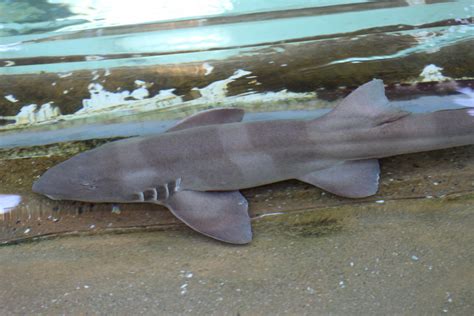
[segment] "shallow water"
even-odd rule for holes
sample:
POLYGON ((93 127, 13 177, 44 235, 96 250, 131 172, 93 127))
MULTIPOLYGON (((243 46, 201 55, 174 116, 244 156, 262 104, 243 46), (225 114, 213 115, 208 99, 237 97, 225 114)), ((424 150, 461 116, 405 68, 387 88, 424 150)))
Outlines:
POLYGON ((244 247, 230 247, 193 232, 163 207, 147 204, 121 204, 54 201, 32 192, 32 183, 48 169, 74 155, 116 139, 162 133, 180 119, 201 110, 217 107, 240 107, 246 110, 245 120, 313 119, 328 112, 356 87, 376 77, 384 80, 391 104, 415 114, 474 106, 474 30, 472 1, 259 1, 180 1, 135 1, 133 5, 115 1, 34 0, 15 1, 0 0, 0 243, 0 265, 4 271, 0 288, 1 314, 25 313, 151 313, 155 312, 211 314, 296 313, 442 313, 469 314, 473 309, 472 280, 474 175, 474 146, 469 146, 381 159, 380 189, 375 196, 357 200, 338 197, 296 180, 242 190, 249 203, 255 241, 244 247))

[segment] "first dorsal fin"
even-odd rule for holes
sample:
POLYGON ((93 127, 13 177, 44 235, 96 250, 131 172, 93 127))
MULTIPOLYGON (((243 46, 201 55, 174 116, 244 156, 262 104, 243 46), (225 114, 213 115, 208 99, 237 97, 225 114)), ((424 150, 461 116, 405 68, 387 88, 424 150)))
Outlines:
POLYGON ((238 122, 242 121, 244 114, 244 110, 236 108, 217 108, 213 109, 202 111, 188 117, 180 121, 166 132, 176 131, 201 126, 219 124, 231 123, 238 122))
POLYGON ((391 105, 385 94, 383 80, 375 79, 366 83, 359 87, 351 93, 331 112, 327 115, 330 116, 347 117, 355 124, 360 125, 362 120, 367 122, 368 124, 376 126, 388 122, 394 121, 409 114, 409 113, 391 105))

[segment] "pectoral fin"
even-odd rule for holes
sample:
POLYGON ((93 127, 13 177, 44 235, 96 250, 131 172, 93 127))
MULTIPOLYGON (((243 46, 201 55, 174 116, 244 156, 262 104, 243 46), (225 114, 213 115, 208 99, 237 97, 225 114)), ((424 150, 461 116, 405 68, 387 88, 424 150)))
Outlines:
POLYGON ((244 110, 236 108, 216 108, 197 113, 184 119, 180 121, 166 132, 176 131, 195 127, 209 125, 231 123, 238 122, 242 121, 244 114, 244 110))
POLYGON ((378 191, 379 176, 380 170, 378 160, 374 159, 367 160, 349 161, 332 167, 316 171, 298 178, 298 180, 311 184, 334 194, 341 196, 353 198, 360 198, 373 195, 378 191))
POLYGON ((252 239, 252 234, 250 220, 248 213, 248 204, 246 200, 238 191, 226 192, 179 191, 170 196, 164 203, 170 210, 173 214, 193 229, 210 237, 226 242, 236 244, 244 244, 249 243, 252 239))

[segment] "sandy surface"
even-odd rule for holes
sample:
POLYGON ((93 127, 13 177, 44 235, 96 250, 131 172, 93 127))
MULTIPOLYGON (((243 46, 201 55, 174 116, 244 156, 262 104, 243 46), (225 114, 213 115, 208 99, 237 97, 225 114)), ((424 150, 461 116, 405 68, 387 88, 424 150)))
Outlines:
POLYGON ((183 227, 173 231, 156 231, 122 234, 68 237, 1 247, 0 314, 15 314, 175 314, 226 315, 343 313, 372 314, 440 314, 446 312, 458 315, 470 315, 474 310, 474 266, 474 212, 472 195, 446 199, 427 199, 399 201, 305 211, 278 216, 266 221, 254 220, 255 241, 247 246, 229 246, 201 236, 183 227))

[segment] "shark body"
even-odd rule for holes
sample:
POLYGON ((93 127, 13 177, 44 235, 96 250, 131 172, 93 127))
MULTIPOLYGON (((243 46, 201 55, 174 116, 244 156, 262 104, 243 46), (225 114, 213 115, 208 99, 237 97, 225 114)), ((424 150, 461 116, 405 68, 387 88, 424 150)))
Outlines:
POLYGON ((467 109, 441 111, 424 114, 411 114, 391 106, 385 95, 382 80, 374 80, 361 86, 344 99, 332 112, 313 120, 292 120, 241 122, 244 111, 237 109, 216 109, 202 112, 180 122, 166 133, 154 136, 139 137, 113 142, 80 154, 48 170, 33 186, 33 190, 54 199, 75 200, 91 202, 150 203, 164 205, 191 228, 216 239, 237 244, 249 243, 252 238, 247 202, 238 190, 290 179, 298 179, 341 196, 357 198, 373 195, 378 189, 379 165, 376 158, 474 144, 474 118, 467 109))

